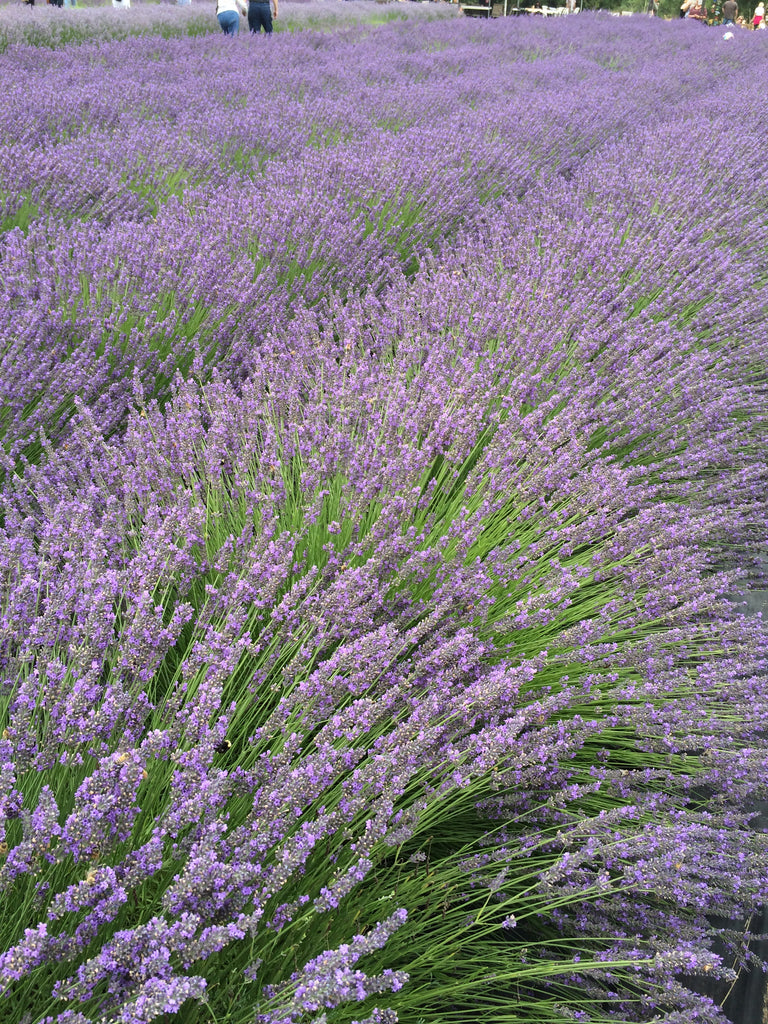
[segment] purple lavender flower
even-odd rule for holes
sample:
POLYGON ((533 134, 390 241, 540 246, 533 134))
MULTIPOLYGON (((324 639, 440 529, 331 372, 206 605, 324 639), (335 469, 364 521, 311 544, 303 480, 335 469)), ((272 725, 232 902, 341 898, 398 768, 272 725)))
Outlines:
MULTIPOLYGON (((95 11, 82 23, 103 42, 48 49, 13 46, 0 55, 7 91, 0 117, 0 432, 0 884, 4 897, 0 981, 16 1018, 75 1024, 184 1020, 193 1000, 224 1021, 240 1006, 263 1024, 356 1015, 366 1022, 517 1014, 521 1020, 718 1021, 721 1010, 685 979, 721 979, 752 963, 749 928, 714 928, 713 917, 744 921, 764 896, 768 843, 752 819, 766 782, 766 636, 762 620, 741 615, 737 590, 761 581, 765 511, 765 293, 753 270, 766 246, 763 149, 756 133, 766 52, 752 36, 722 64, 720 42, 681 25, 623 24, 604 18, 413 23, 360 32, 286 34, 267 48, 215 37, 108 41, 117 23, 95 11), (745 119, 735 124, 717 94, 726 82, 745 101, 745 119)), ((133 27, 171 24, 161 11, 133 27)))

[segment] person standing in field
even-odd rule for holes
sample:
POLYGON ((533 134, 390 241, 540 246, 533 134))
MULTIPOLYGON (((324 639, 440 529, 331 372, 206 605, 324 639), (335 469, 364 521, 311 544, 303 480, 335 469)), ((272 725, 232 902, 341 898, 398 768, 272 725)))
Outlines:
POLYGON ((725 0, 723 7, 723 20, 722 24, 725 26, 734 26, 738 15, 738 8, 736 0, 725 0))
POLYGON ((246 15, 247 11, 244 0, 217 0, 216 5, 216 16, 221 28, 225 35, 232 36, 237 36, 239 29, 239 18, 246 15))
POLYGON ((755 9, 752 21, 753 30, 760 28, 765 16, 765 9, 762 0, 760 1, 755 9))
POLYGON ((272 9, 269 0, 249 0, 248 7, 248 17, 249 29, 251 34, 259 34, 262 26, 266 35, 272 34, 273 30, 272 19, 278 17, 278 0, 272 0, 272 9))

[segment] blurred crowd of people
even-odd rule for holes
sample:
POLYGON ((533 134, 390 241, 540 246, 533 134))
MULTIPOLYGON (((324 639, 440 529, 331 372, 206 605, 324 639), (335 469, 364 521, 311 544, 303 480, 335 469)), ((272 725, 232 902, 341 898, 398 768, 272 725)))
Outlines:
POLYGON ((739 13, 738 0, 717 0, 708 7, 707 0, 682 0, 680 8, 680 17, 697 21, 704 24, 757 30, 766 28, 764 0, 759 1, 753 12, 751 17, 739 13))

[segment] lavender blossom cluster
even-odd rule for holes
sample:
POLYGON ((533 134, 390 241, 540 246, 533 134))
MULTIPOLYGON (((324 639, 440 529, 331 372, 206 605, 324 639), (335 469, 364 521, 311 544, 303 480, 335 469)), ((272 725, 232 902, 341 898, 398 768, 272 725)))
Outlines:
POLYGON ((766 893, 768 838, 753 822, 768 781, 766 628, 740 611, 738 591, 758 579, 764 553, 767 287, 759 263, 768 246, 765 145, 758 125, 768 53, 757 32, 732 47, 696 26, 583 17, 563 23, 439 21, 255 39, 134 39, 50 50, 11 46, 1 58, 0 176, 0 1019, 11 1024, 358 1024, 581 1021, 722 1024, 728 1017, 690 978, 732 979, 754 961, 748 919, 766 893), (726 88, 745 104, 741 120, 721 100, 726 88))

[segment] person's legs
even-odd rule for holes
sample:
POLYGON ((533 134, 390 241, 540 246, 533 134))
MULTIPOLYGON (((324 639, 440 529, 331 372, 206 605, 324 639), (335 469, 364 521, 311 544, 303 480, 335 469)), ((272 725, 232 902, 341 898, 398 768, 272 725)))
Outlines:
POLYGON ((223 11, 218 16, 218 21, 225 35, 234 36, 238 35, 239 23, 239 14, 235 11, 223 11))
POLYGON ((248 20, 251 33, 258 34, 263 26, 265 34, 271 34, 273 30, 271 7, 269 3, 250 1, 248 8, 248 20))

